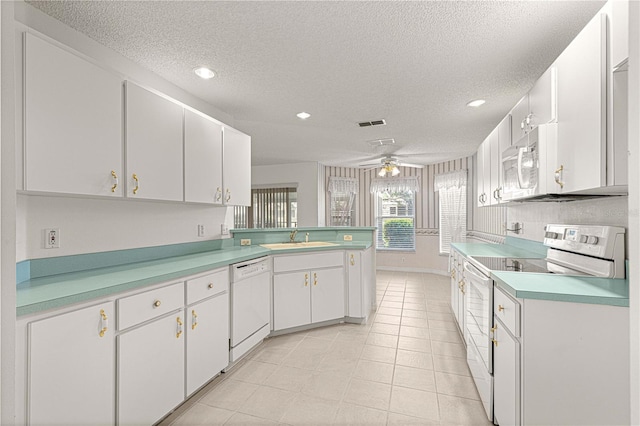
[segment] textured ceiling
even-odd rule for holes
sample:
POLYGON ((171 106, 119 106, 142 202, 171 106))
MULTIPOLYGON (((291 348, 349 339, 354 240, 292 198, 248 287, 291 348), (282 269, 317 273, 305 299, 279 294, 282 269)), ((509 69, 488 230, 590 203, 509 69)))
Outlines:
POLYGON ((316 161, 332 165, 355 165, 387 153, 395 153, 408 162, 427 164, 472 154, 485 137, 603 5, 603 1, 426 1, 422 2, 346 1, 231 2, 205 1, 28 1, 28 3, 235 117, 235 127, 253 136, 253 165, 316 161), (197 65, 210 65, 219 75, 212 80, 202 81, 191 72, 197 65), (368 139, 395 138, 396 146, 371 148, 368 139), (357 122, 384 118, 388 125, 359 129, 357 122), (466 107, 468 100, 483 98, 488 102, 478 109, 466 107), (294 115, 303 110, 313 115, 303 122, 294 115))

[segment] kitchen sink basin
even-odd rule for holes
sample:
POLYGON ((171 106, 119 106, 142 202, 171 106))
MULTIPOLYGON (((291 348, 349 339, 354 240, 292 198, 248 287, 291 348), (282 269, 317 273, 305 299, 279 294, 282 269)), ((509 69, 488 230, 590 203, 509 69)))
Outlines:
POLYGON ((262 244, 259 246, 266 248, 274 250, 297 249, 318 247, 337 246, 337 243, 318 241, 313 242, 297 242, 289 243, 291 242, 283 243, 278 243, 262 244))

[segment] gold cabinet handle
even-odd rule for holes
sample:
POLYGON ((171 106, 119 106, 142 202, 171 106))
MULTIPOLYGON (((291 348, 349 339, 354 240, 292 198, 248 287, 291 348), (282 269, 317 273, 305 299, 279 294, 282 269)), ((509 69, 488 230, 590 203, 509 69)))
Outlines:
POLYGON ((229 202, 231 198, 231 193, 230 189, 228 189, 226 190, 226 194, 225 201, 228 202, 229 202))
POLYGON ((314 286, 316 286, 318 281, 317 280, 317 273, 312 274, 314 275, 314 286))
POLYGON ((561 166, 557 169, 556 168, 554 175, 555 181, 562 189, 564 185, 564 182, 561 180, 563 172, 563 165, 559 165, 561 166))
POLYGON ((105 337, 104 336, 108 329, 108 318, 103 308, 100 310, 101 320, 101 329, 99 333, 100 338, 101 337, 105 337))
POLYGON ((113 177, 114 181, 114 183, 111 188, 111 192, 114 193, 119 184, 118 177, 115 171, 113 170, 111 170, 111 176, 113 177))
POLYGON ((498 342, 495 338, 495 332, 498 328, 496 323, 491 329, 491 332, 493 335, 491 339, 492 343, 497 347, 498 346, 498 342))
POLYGON ((222 191, 220 187, 216 187, 218 188, 216 190, 215 201, 220 201, 222 197, 222 191))
POLYGON ((462 294, 465 294, 465 289, 464 291, 465 283, 464 279, 463 279, 459 281, 459 288, 462 294))
POLYGON ((309 282, 308 284, 308 279, 309 277, 307 273, 305 275, 305 286, 308 286, 309 282))
POLYGON ((195 311, 196 310, 192 310, 192 330, 196 330, 195 329, 197 326, 198 325, 197 318, 198 317, 195 311))
POLYGON ((138 191, 140 186, 139 185, 139 179, 136 173, 135 172, 132 176, 132 177, 135 182, 135 186, 133 190, 133 193, 134 195, 137 194, 138 191))
POLYGON ((161 301, 159 300, 155 300, 152 307, 157 308, 161 306, 161 301))
POLYGON ((182 329, 183 323, 180 317, 177 317, 176 320, 178 325, 177 328, 176 338, 180 338, 180 337, 183 332, 183 327, 182 329))
POLYGON ((212 289, 214 288, 214 284, 213 283, 209 283, 208 285, 208 289, 212 289))
POLYGON ((456 273, 455 269, 452 269, 451 274, 451 278, 455 279, 456 277, 456 273))
POLYGON ((502 305, 498 305, 498 311, 502 312, 503 311, 505 310, 504 306, 502 305))
POLYGON ((354 254, 350 254, 350 265, 352 266, 356 265, 355 264, 354 254))

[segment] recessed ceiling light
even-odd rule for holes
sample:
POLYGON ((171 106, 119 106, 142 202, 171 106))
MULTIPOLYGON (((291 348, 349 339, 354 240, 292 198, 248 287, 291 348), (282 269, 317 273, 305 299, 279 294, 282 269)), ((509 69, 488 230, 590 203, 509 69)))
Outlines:
POLYGON ((195 74, 199 76, 200 78, 205 79, 210 79, 216 76, 215 72, 210 69, 206 67, 198 67, 194 69, 195 74))
POLYGON ((478 107, 484 104, 486 100, 480 99, 476 100, 474 100, 467 103, 467 106, 472 107, 478 107))
POLYGON ((299 112, 301 113, 296 114, 298 118, 303 119, 303 120, 309 118, 311 115, 309 113, 303 112, 299 112))

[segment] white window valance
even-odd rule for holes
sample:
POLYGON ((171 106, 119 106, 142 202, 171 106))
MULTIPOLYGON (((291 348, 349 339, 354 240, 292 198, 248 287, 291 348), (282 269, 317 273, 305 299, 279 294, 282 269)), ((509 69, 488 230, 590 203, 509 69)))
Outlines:
POLYGON ((434 181, 434 190, 438 191, 442 189, 459 188, 466 186, 467 182, 467 170, 461 170, 457 171, 436 175, 434 181))
POLYGON ((415 192, 419 191, 419 183, 417 177, 405 177, 401 178, 395 177, 390 178, 372 179, 370 190, 371 193, 380 193, 384 192, 393 193, 410 191, 415 192))
POLYGON ((332 193, 348 193, 357 194, 359 190, 358 181, 354 178, 350 178, 330 177, 329 180, 328 191, 332 193))

